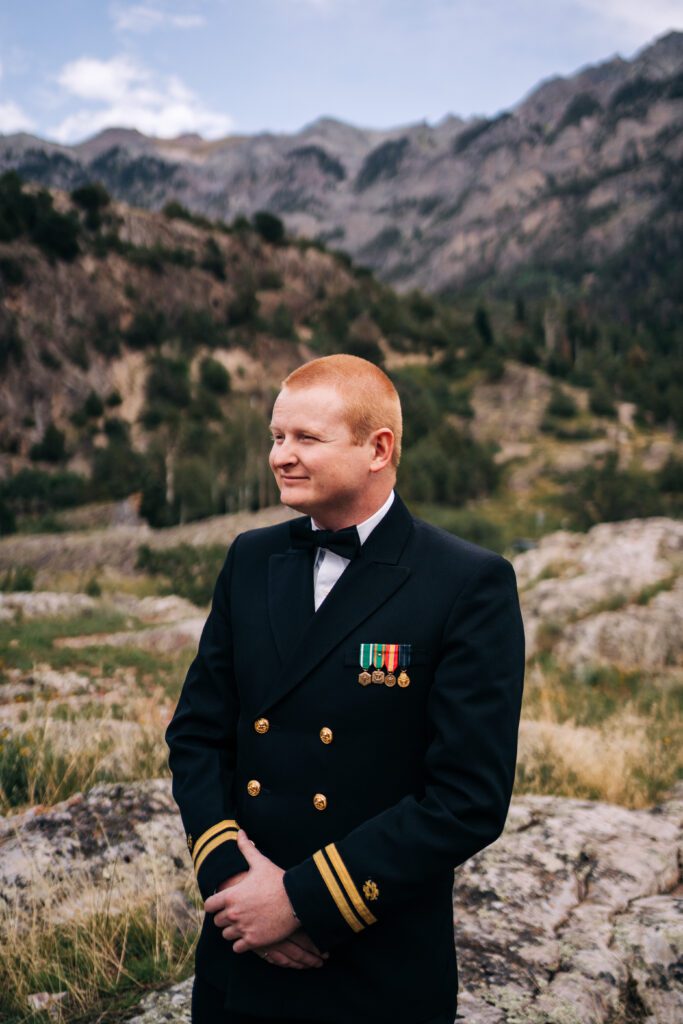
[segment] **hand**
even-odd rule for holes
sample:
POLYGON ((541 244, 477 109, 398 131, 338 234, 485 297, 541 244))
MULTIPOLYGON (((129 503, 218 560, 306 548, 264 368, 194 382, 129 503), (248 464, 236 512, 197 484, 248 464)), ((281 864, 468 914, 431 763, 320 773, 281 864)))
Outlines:
POLYGON ((287 967, 297 969, 304 969, 314 967, 322 967, 329 954, 320 952, 307 934, 300 928, 287 939, 270 945, 265 949, 256 949, 255 952, 262 956, 266 955, 267 962, 280 967, 287 967))
POLYGON ((215 914, 214 924, 223 929, 223 938, 234 939, 233 950, 237 953, 260 949, 269 951, 274 944, 286 939, 298 930, 299 926, 282 881, 284 871, 257 850, 244 831, 240 830, 237 837, 238 847, 249 864, 249 869, 237 883, 234 878, 223 884, 225 888, 214 894, 205 901, 204 908, 207 913, 215 914))

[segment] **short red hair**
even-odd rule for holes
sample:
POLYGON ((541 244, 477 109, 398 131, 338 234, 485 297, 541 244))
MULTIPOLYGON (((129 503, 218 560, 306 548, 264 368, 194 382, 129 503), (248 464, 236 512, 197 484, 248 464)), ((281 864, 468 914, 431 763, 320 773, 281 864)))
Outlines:
POLYGON ((347 420, 354 442, 362 445, 371 433, 381 428, 389 428, 394 436, 394 447, 391 464, 397 469, 400 460, 402 435, 402 414, 399 396, 391 380, 379 367, 367 360, 350 354, 335 354, 315 359, 297 368, 282 381, 282 386, 293 389, 325 385, 334 387, 343 399, 347 414, 347 420))

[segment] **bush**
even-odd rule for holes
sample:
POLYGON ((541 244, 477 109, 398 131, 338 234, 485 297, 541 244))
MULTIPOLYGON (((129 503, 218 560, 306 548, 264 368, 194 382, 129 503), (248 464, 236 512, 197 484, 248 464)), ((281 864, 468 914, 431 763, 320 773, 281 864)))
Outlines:
POLYGON ((0 591, 5 592, 24 592, 33 590, 35 582, 35 570, 28 566, 19 566, 8 569, 0 580, 0 591))
POLYGON ((612 417, 616 415, 616 409, 611 395, 604 382, 599 382, 594 385, 589 394, 589 409, 596 415, 607 416, 612 417))
POLYGON ((86 399, 83 406, 83 411, 86 417, 90 419, 96 419, 102 416, 104 409, 103 401, 95 391, 91 390, 86 399))
POLYGON ((25 273, 21 263, 13 257, 0 257, 0 275, 7 285, 18 285, 24 282, 25 278, 25 273))
POLYGON ((634 470, 619 470, 617 453, 611 451, 602 462, 587 467, 567 476, 566 481, 569 486, 561 500, 565 509, 569 514, 575 528, 585 530, 598 523, 644 517, 666 512, 664 501, 657 492, 655 476, 634 470))
POLYGON ((29 455, 33 461, 42 461, 54 463, 58 463, 66 460, 65 435, 51 422, 46 428, 42 440, 31 447, 29 455))
POLYGON ((226 279, 225 266, 225 259, 222 252, 214 239, 210 237, 206 241, 204 255, 201 261, 200 266, 205 270, 213 274, 217 279, 222 281, 226 279))
POLYGON ((155 550, 144 544, 138 550, 136 568, 164 580, 166 593, 179 595, 199 605, 206 605, 210 601, 218 574, 225 558, 225 548, 221 546, 196 547, 188 544, 183 544, 162 550, 155 550))
POLYGON ((268 211, 259 211, 254 214, 252 220, 253 226, 258 234, 266 241, 274 244, 278 244, 284 241, 285 235, 285 229, 282 220, 268 211))
POLYGON ((185 360, 177 360, 159 356, 154 359, 147 378, 146 387, 146 396, 150 403, 160 403, 176 408, 183 408, 189 405, 191 396, 190 392, 189 367, 185 360))
POLYGON ((271 323, 271 330, 274 336, 286 340, 292 340, 296 338, 296 333, 293 318, 290 309, 281 302, 275 309, 273 315, 271 323))
POLYGON ((575 402, 571 395, 559 387, 553 387, 550 398, 546 408, 546 414, 556 417, 563 418, 571 418, 576 416, 578 410, 575 402))
POLYGON ((86 216, 85 221, 87 227, 94 231, 99 230, 102 222, 101 212, 110 202, 110 195, 100 182, 91 182, 72 190, 71 195, 72 201, 78 206, 85 211, 86 216))
POLYGON ((168 327, 164 313, 159 310, 142 310, 136 313, 133 321, 126 334, 125 339, 130 348, 142 350, 151 347, 158 347, 168 335, 168 327))
POLYGON ((203 359, 200 365, 200 382, 203 388, 210 392, 220 395, 224 395, 229 393, 231 384, 229 372, 220 362, 209 357, 203 359))
POLYGON ((18 366, 24 358, 24 348, 23 341, 18 330, 16 320, 12 315, 3 325, 0 329, 0 371, 5 371, 11 362, 18 366))
POLYGON ((228 326, 241 326, 254 325, 258 316, 259 302, 253 286, 243 285, 228 306, 227 317, 228 326))

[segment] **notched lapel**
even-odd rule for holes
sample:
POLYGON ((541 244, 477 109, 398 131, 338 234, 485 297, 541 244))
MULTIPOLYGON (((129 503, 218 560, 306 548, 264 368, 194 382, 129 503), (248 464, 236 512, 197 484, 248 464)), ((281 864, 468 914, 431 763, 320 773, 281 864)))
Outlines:
POLYGON ((289 660, 314 613, 313 572, 310 552, 306 550, 291 550, 285 553, 271 555, 269 562, 269 576, 268 599, 269 616, 279 656, 283 664, 289 660))
POLYGON ((286 554, 271 556, 269 596, 270 613, 279 653, 283 662, 281 674, 270 681, 260 709, 262 713, 279 701, 307 675, 362 622, 386 602, 409 578, 411 571, 407 565, 397 564, 413 527, 411 516, 397 494, 392 507, 367 540, 359 557, 349 564, 318 610, 314 613, 312 566, 309 554, 304 551, 291 551, 286 554))

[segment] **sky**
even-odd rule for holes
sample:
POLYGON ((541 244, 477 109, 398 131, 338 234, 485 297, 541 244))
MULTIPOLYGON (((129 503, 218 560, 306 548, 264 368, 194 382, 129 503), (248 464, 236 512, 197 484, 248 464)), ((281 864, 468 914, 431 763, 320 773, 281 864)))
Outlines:
POLYGON ((434 123, 451 114, 467 117, 495 114, 518 103, 539 81, 620 55, 626 58, 671 29, 683 29, 683 0, 140 0, 5 0, 0 6, 0 135, 26 131, 64 144, 79 142, 108 127, 129 127, 164 138, 195 131, 206 138, 265 131, 293 132, 324 115, 362 127, 385 128, 422 121, 434 123))

